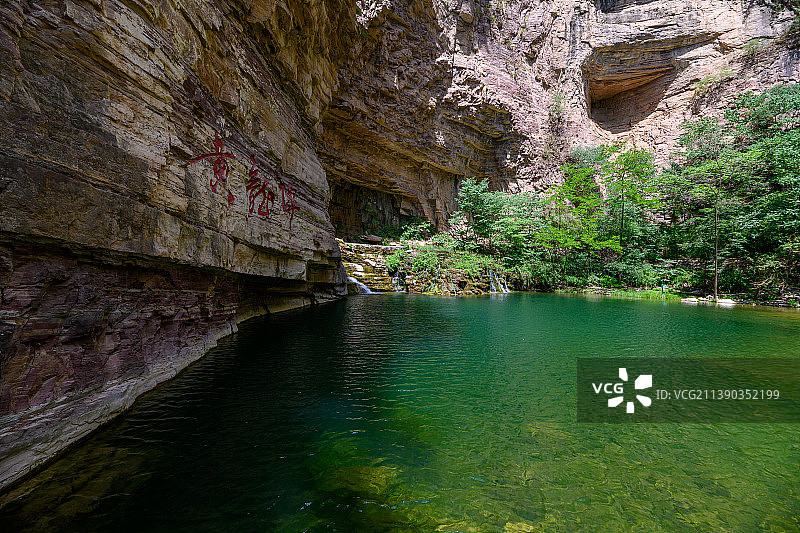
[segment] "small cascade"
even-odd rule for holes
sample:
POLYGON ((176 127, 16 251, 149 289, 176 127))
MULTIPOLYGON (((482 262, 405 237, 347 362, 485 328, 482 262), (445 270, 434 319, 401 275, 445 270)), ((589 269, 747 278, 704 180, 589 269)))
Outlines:
POLYGON ((395 292, 402 292, 404 291, 399 274, 398 275, 392 276, 391 279, 391 283, 393 288, 395 292))
POLYGON ((452 295, 454 296, 458 294, 457 289, 450 276, 440 278, 441 282, 442 294, 448 295, 452 295))
POLYGON ((503 277, 502 279, 501 277, 502 288, 502 292, 505 293, 510 293, 513 291, 509 288, 507 280, 503 277))
POLYGON ((490 292, 497 293, 507 293, 511 292, 508 287, 506 280, 502 277, 497 275, 497 273, 492 270, 489 270, 490 292))
POLYGON ((357 289, 359 294, 373 294, 373 292, 364 284, 356 279, 352 277, 348 277, 348 282, 355 285, 357 289))

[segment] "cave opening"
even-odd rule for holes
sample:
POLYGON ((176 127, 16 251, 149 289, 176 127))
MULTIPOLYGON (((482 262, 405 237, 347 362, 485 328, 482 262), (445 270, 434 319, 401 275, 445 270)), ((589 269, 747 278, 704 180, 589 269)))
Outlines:
POLYGON ((600 127, 612 133, 621 133, 629 130, 652 113, 664 96, 667 89, 677 75, 678 66, 672 54, 667 51, 640 51, 629 49, 610 49, 593 52, 583 65, 583 71, 589 117, 600 127))
POLYGON ((404 225, 415 222, 421 218, 420 211, 411 198, 395 193, 387 192, 359 185, 343 180, 330 180, 331 196, 329 211, 336 236, 347 241, 359 240, 363 235, 375 235, 381 237, 398 237, 404 225))

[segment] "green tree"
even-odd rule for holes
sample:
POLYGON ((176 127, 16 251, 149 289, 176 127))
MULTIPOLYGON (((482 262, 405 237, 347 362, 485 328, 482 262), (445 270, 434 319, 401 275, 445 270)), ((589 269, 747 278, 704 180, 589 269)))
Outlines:
POLYGON ((784 285, 797 280, 797 269, 800 247, 800 86, 793 84, 777 86, 760 94, 747 92, 741 95, 725 116, 737 133, 735 140, 737 148, 750 159, 759 163, 749 186, 749 208, 741 211, 736 219, 746 237, 742 252, 755 257, 754 268, 760 271, 771 271, 761 283, 765 285, 784 285), (772 267, 764 268, 760 263, 767 265, 783 265, 778 269, 772 267))
POLYGON ((607 188, 609 205, 618 215, 619 225, 618 236, 623 255, 626 249, 626 212, 629 216, 628 225, 641 223, 647 209, 653 209, 659 206, 655 193, 656 189, 655 177, 657 172, 653 162, 653 156, 645 150, 638 150, 634 149, 622 151, 620 145, 611 148, 612 153, 616 153, 602 168, 602 179, 607 188))
POLYGON ((455 213, 451 219, 453 237, 466 249, 472 249, 498 256, 506 263, 512 264, 523 260, 532 245, 532 237, 539 229, 542 223, 542 212, 541 203, 529 194, 511 194, 499 191, 489 191, 487 181, 478 182, 469 178, 462 182, 458 196, 460 210, 455 213))
POLYGON ((535 237, 545 225, 542 202, 530 194, 523 193, 515 194, 499 193, 503 206, 503 210, 492 226, 493 242, 500 259, 507 268, 516 268, 530 258, 531 254, 535 253, 537 243, 535 237))
POLYGON ((465 246, 484 250, 489 252, 493 251, 492 239, 494 226, 503 213, 506 203, 502 193, 488 191, 488 180, 477 181, 473 178, 466 178, 461 182, 457 199, 460 207, 459 211, 454 213, 451 222, 454 238, 465 246))
POLYGON ((695 186, 693 190, 693 195, 701 200, 711 199, 714 221, 713 225, 714 243, 713 261, 714 265, 714 279, 713 283, 714 299, 718 299, 719 263, 719 219, 720 179, 722 172, 720 164, 720 154, 727 148, 722 129, 717 120, 705 117, 695 122, 687 122, 681 125, 683 132, 679 140, 680 144, 686 148, 685 156, 688 162, 686 175, 695 186))
MULTIPOLYGON (((786 267, 782 276, 787 283, 792 276, 793 256, 800 226, 800 92, 797 85, 776 87, 759 95, 747 93, 740 96, 732 108, 725 113, 725 122, 707 118, 684 124, 680 142, 685 148, 686 163, 680 174, 690 185, 690 211, 701 219, 697 227, 709 226, 713 237, 714 295, 718 296, 721 273, 738 278, 740 284, 751 284, 760 276, 759 271, 772 271, 761 283, 774 285, 778 277, 775 267, 782 259, 786 267), (750 264, 749 274, 737 267, 735 273, 721 265, 721 261, 739 265, 750 264)), ((704 240, 697 234, 696 242, 701 244, 704 240)), ((684 246, 692 241, 684 236, 684 246)))
POLYGON ((564 182, 556 188, 550 197, 549 208, 552 224, 541 231, 538 236, 539 240, 563 249, 565 257, 569 249, 579 250, 586 258, 586 268, 587 276, 592 275, 592 253, 599 250, 607 250, 620 251, 619 240, 615 237, 609 237, 602 232, 603 221, 607 219, 604 200, 601 195, 600 189, 595 181, 596 163, 602 161, 606 152, 602 149, 591 153, 581 152, 575 153, 569 158, 573 161, 560 167, 565 176, 564 182))

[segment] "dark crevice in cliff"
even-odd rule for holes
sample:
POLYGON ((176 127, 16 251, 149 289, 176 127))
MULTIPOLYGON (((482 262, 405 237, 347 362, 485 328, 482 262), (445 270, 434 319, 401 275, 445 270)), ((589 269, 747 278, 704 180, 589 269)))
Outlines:
POLYGON ((457 181, 467 175, 482 175, 497 170, 497 140, 508 135, 510 124, 509 114, 498 113, 482 103, 465 108, 456 104, 463 96, 449 93, 454 85, 453 75, 468 76, 463 68, 454 64, 453 47, 471 54, 475 29, 470 4, 462 4, 454 23, 454 35, 446 36, 436 14, 437 4, 431 0, 423 0, 409 4, 379 4, 365 11, 365 30, 351 53, 349 61, 339 71, 340 84, 328 111, 323 117, 323 136, 317 149, 331 185, 332 202, 329 211, 338 236, 344 237, 377 231, 380 227, 397 226, 414 217, 426 219, 435 226, 444 228, 456 205, 457 181))
POLYGON ((334 178, 330 180, 331 190, 330 216, 337 237, 350 240, 364 234, 382 234, 395 232, 404 224, 419 217, 420 211, 415 200, 410 197, 370 188, 334 178))
POLYGON ((589 92, 589 103, 590 118, 602 128, 613 133, 621 133, 629 130, 646 118, 656 109, 669 86, 676 77, 676 70, 669 70, 652 78, 641 85, 629 90, 622 91, 606 98, 600 98, 589 92))
POLYGON ((598 8, 604 13, 617 13, 630 6, 649 4, 658 0, 598 0, 597 3, 598 8))
POLYGON ((583 67, 590 117, 601 127, 614 133, 622 132, 630 129, 654 110, 658 102, 663 96, 669 84, 675 77, 676 63, 669 51, 639 51, 627 49, 597 50, 585 61, 583 67))

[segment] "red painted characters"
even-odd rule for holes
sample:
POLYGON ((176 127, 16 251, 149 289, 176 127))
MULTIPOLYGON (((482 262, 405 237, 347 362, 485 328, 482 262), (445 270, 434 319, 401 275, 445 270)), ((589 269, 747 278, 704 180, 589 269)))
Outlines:
POLYGON ((217 193, 217 186, 221 184, 227 193, 227 199, 229 204, 234 203, 234 197, 228 187, 228 177, 230 172, 230 168, 227 159, 235 159, 234 154, 223 152, 225 144, 224 140, 220 138, 218 133, 215 131, 215 139, 213 143, 215 148, 215 152, 201 155, 190 160, 190 163, 195 163, 204 159, 213 159, 213 168, 214 176, 210 182, 210 185, 213 192, 217 193))
MULTIPOLYGON (((270 204, 274 204, 276 200, 276 193, 269 188, 267 178, 259 176, 260 172, 254 156, 250 155, 251 166, 245 186, 248 202, 249 214, 257 213, 259 217, 270 218, 270 204)), ((232 160, 236 157, 231 153, 225 152, 225 142, 216 131, 213 143, 216 150, 212 153, 204 154, 190 160, 190 163, 195 163, 205 159, 212 159, 214 175, 210 182, 210 186, 213 192, 217 193, 217 187, 221 185, 227 194, 228 203, 233 204, 235 199, 228 182, 231 166, 228 160, 232 160)), ((295 212, 300 210, 297 204, 297 194, 292 185, 280 184, 282 210, 289 215, 289 228, 291 232, 295 212)))
POLYGON ((291 230, 294 213, 294 211, 301 209, 297 206, 296 199, 296 192, 291 185, 286 186, 282 184, 279 187, 281 191, 282 203, 283 210, 285 213, 289 213, 289 229, 291 230))
POLYGON ((262 198, 257 210, 258 215, 265 217, 270 217, 269 204, 275 202, 275 195, 273 191, 267 189, 267 180, 258 177, 259 170, 256 164, 254 157, 250 155, 251 164, 251 168, 249 172, 249 179, 246 186, 249 204, 249 213, 253 214, 255 207, 255 203, 259 196, 262 198))

